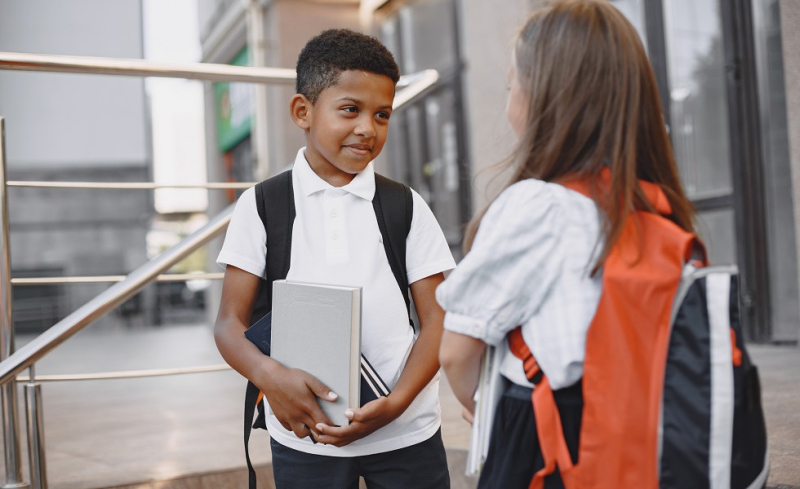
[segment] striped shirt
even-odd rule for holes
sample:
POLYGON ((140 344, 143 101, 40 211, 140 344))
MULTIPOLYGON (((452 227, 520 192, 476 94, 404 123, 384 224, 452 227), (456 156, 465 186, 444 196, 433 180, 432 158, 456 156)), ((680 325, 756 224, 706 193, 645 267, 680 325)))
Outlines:
POLYGON ((509 352, 506 335, 521 324, 523 336, 554 390, 569 386, 582 378, 586 335, 600 298, 602 274, 590 275, 599 247, 600 219, 597 207, 591 199, 557 184, 530 179, 511 185, 493 202, 483 219, 471 250, 436 292, 437 300, 445 311, 445 329, 479 339, 490 345, 498 346, 503 357, 501 373, 516 384, 530 386, 524 374, 521 362, 509 352))

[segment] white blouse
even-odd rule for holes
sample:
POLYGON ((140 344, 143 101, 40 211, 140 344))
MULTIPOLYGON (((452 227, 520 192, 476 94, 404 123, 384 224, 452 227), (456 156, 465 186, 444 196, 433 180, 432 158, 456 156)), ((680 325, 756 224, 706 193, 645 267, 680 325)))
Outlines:
POLYGON ((582 377, 587 330, 597 308, 601 292, 602 272, 589 276, 600 247, 600 213, 591 199, 557 184, 530 179, 511 185, 493 202, 483 219, 471 250, 435 293, 438 302, 446 312, 444 325, 447 330, 477 338, 490 345, 499 346, 503 359, 500 372, 516 384, 530 386, 524 375, 522 363, 509 352, 506 335, 520 324, 525 340, 554 390, 570 386, 582 377))

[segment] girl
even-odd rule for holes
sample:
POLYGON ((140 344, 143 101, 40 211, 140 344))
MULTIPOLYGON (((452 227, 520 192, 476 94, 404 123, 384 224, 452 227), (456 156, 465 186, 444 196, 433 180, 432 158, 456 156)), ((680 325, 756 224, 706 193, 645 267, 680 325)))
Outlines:
MULTIPOLYGON (((532 385, 525 376, 521 360, 509 353, 507 335, 521 324, 522 336, 554 391, 570 455, 575 463, 582 412, 581 383, 587 331, 600 301, 603 263, 621 234, 627 217, 635 210, 656 212, 645 196, 640 180, 655 183, 664 193, 672 210, 669 218, 686 232, 694 232, 694 212, 682 189, 664 123, 655 78, 635 29, 614 7, 604 0, 565 0, 533 14, 518 36, 508 74, 509 90, 506 114, 520 141, 510 160, 513 177, 499 196, 470 223, 465 241, 466 258, 437 290, 437 300, 446 312, 440 359, 456 395, 470 415, 474 410, 473 396, 478 382, 481 356, 487 345, 498 346, 501 357, 500 372, 510 383, 497 406, 488 457, 481 472, 479 488, 527 488, 533 476, 543 465, 531 402, 532 385), (588 196, 560 185, 569 181, 585 182, 588 196)), ((545 488, 563 487, 558 470, 545 479, 545 488)))

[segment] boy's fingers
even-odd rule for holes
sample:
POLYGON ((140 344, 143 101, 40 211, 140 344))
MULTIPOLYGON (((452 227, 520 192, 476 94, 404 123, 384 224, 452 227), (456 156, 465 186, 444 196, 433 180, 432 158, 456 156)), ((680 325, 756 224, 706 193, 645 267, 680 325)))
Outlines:
POLYGON ((319 433, 319 434, 315 435, 314 439, 319 443, 336 446, 342 446, 346 444, 346 441, 338 437, 335 437, 319 433))
POLYGON ((373 400, 359 408, 350 408, 345 411, 345 416, 352 421, 359 422, 366 422, 380 415, 382 411, 386 406, 384 398, 373 400))
POLYGON ((323 383, 314 377, 310 377, 306 382, 307 385, 316 396, 328 401, 335 401, 339 396, 335 393, 323 383))
POLYGON ((310 433, 311 432, 307 425, 303 424, 298 424, 293 427, 293 432, 297 438, 302 438, 300 439, 307 437, 310 433))
POLYGON ((318 432, 327 436, 337 438, 343 436, 348 431, 348 427, 340 426, 342 427, 333 426, 323 423, 319 423, 314 427, 318 432))
POLYGON ((303 421, 309 428, 314 427, 315 429, 321 423, 326 424, 331 423, 327 417, 318 407, 314 412, 309 412, 303 421))
POLYGON ((313 404, 307 407, 307 412, 303 412, 304 417, 303 422, 308 426, 315 426, 319 423, 332 424, 330 420, 320 407, 315 398, 313 404))

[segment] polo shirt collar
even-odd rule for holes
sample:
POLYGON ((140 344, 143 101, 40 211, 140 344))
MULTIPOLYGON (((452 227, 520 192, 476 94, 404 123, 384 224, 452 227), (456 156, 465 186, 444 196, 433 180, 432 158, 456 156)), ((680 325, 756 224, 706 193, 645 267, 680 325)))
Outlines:
MULTIPOLYGON (((307 197, 315 193, 329 189, 335 188, 316 174, 311 168, 305 157, 305 146, 298 151, 293 168, 294 173, 298 176, 298 184, 303 195, 307 197)), ((338 188, 352 194, 365 200, 372 201, 375 191, 375 180, 373 162, 370 162, 364 170, 356 175, 351 182, 344 186, 338 188)))

